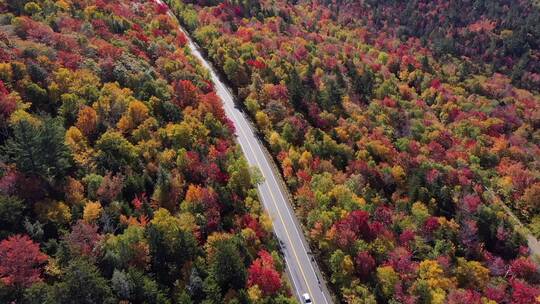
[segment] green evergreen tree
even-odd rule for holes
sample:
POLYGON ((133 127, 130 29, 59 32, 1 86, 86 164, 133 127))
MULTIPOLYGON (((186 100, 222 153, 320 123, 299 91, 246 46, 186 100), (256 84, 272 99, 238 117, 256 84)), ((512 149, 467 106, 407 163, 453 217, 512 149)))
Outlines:
POLYGON ((70 153, 64 142, 65 131, 59 119, 45 119, 41 125, 34 125, 26 120, 21 120, 13 126, 13 134, 0 149, 4 161, 16 164, 18 170, 27 175, 32 176, 38 176, 46 180, 51 183, 55 180, 62 178, 71 166, 71 160, 70 153))
POLYGON ((216 254, 210 266, 211 273, 223 291, 226 291, 231 288, 236 289, 241 289, 245 286, 246 280, 246 267, 237 247, 232 241, 221 241, 216 244, 216 254))
POLYGON ((75 260, 70 263, 63 276, 61 282, 55 284, 52 292, 50 296, 51 303, 66 304, 70 303, 91 304, 116 303, 109 286, 109 282, 101 276, 96 266, 84 260, 75 260))

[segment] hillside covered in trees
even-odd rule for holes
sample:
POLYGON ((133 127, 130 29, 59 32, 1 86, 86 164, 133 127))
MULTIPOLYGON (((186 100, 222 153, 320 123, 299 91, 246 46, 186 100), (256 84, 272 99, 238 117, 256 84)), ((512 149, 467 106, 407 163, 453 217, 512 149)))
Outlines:
POLYGON ((184 47, 186 39, 165 7, 152 1, 133 0, 97 1, 71 0, 0 0, 0 303, 291 303, 289 287, 283 276, 283 263, 272 235, 271 221, 263 212, 254 186, 258 181, 256 172, 249 168, 233 138, 234 129, 224 112, 205 71, 184 47))
POLYGON ((275 158, 294 198, 296 212, 339 300, 346 303, 536 303, 540 294, 540 276, 524 239, 500 204, 506 204, 538 236, 540 232, 540 134, 539 57, 538 41, 539 9, 528 1, 231 1, 192 1, 168 0, 168 4, 237 93, 241 105, 250 115, 275 158))
POLYGON ((340 21, 359 20, 372 32, 383 31, 405 41, 411 38, 418 38, 424 46, 429 47, 437 57, 447 60, 449 56, 459 58, 466 67, 467 74, 482 72, 488 73, 497 72, 507 74, 515 85, 538 91, 540 87, 540 6, 534 1, 483 0, 467 1, 460 0, 448 1, 427 1, 423 0, 403 1, 394 1, 390 0, 376 1, 343 1, 342 5, 332 6, 340 12, 339 17, 340 21))

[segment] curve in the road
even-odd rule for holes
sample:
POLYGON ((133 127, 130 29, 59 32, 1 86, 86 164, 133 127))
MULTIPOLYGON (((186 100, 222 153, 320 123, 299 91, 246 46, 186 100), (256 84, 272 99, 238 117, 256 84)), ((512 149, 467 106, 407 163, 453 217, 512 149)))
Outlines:
MULTIPOLYGON (((237 140, 249 164, 259 168, 265 180, 258 187, 262 203, 272 219, 274 231, 281 243, 288 271, 298 298, 303 301, 301 294, 308 292, 314 304, 331 304, 332 300, 317 268, 314 261, 310 256, 306 247, 307 242, 304 237, 299 224, 295 217, 284 189, 278 181, 277 173, 271 159, 258 139, 250 123, 243 113, 235 107, 233 95, 223 83, 209 62, 205 60, 198 48, 185 30, 178 28, 187 36, 188 46, 192 53, 209 72, 217 93, 223 103, 226 115, 234 124, 237 131, 237 140)), ((156 0, 159 4, 165 4, 160 0, 156 0)), ((170 16, 175 17, 170 11, 170 16)))

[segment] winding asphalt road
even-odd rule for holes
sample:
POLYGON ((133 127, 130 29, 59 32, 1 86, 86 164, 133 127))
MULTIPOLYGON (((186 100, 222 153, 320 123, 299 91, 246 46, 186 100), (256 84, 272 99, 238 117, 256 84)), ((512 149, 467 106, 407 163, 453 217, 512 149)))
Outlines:
MULTIPOLYGON (((226 115, 233 122, 236 129, 237 140, 249 164, 259 168, 264 180, 258 187, 262 202, 272 220, 275 234, 280 241, 286 264, 296 295, 301 303, 303 303, 302 294, 308 293, 315 304, 331 304, 332 300, 317 265, 309 252, 309 248, 288 199, 287 193, 279 179, 281 178, 263 145, 254 133, 254 129, 242 111, 236 108, 233 95, 221 80, 213 67, 202 55, 198 47, 191 39, 187 32, 180 27, 188 39, 188 46, 194 56, 198 58, 204 67, 209 71, 217 93, 223 103, 226 115)), ((163 4, 161 0, 156 1, 163 4)), ((174 17, 172 13, 168 13, 174 17)))

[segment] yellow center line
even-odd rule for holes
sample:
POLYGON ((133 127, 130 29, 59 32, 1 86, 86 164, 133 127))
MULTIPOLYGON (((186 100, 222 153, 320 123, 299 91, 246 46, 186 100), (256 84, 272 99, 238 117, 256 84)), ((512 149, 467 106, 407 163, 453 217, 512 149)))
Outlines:
MULTIPOLYGON (((267 184, 270 195, 271 195, 272 201, 278 212, 278 216, 279 216, 284 228, 286 234, 291 246, 291 248, 295 257, 307 287, 310 295, 314 295, 311 290, 307 279, 303 270, 302 265, 300 262, 292 241, 288 231, 287 226, 283 218, 272 191, 271 190, 268 184, 267 184)), ((248 139, 247 142, 248 145, 255 158, 256 163, 262 168, 261 164, 256 156, 255 151, 252 146, 248 138, 245 133, 244 133, 242 128, 238 128, 245 138, 248 139)))
MULTIPOLYGON (((276 209, 277 209, 278 215, 283 225, 286 234, 291 246, 291 248, 299 267, 303 278, 308 289, 310 295, 312 296, 314 295, 311 289, 307 279, 303 270, 302 264, 301 264, 288 231, 287 226, 284 220, 277 203, 272 191, 271 190, 269 184, 267 184, 270 195, 271 195, 272 201, 276 209)), ((249 148, 253 154, 256 162, 261 169, 263 167, 256 156, 256 153, 251 144, 247 135, 246 135, 241 127, 238 128, 247 141, 249 148)), ((226 89, 215 75, 211 75, 215 77, 214 83, 218 85, 227 93, 228 93, 226 89)), ((191 41, 191 38, 186 34, 191 43, 190 48, 195 48, 191 41)), ((175 19, 177 18, 169 10, 169 14, 175 19)), ((227 106, 226 102, 222 99, 223 106, 227 106)), ((184 30, 179 26, 180 31, 185 34, 184 30)), ((230 110, 233 116, 234 118, 234 111, 230 110)), ((213 74, 211 67, 209 73, 213 74)), ((163 3, 160 0, 156 1, 163 3)), ((312 300, 314 304, 316 302, 312 300)))

